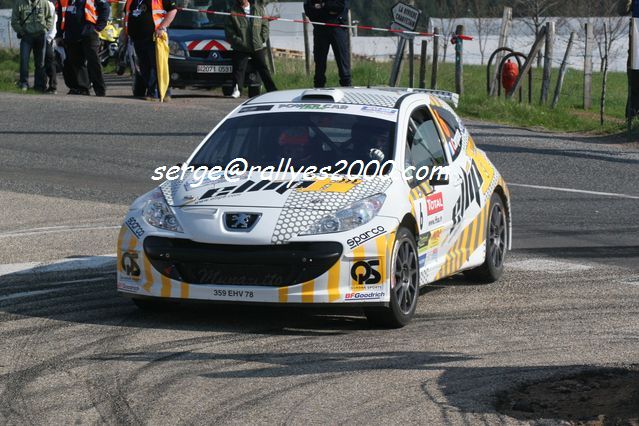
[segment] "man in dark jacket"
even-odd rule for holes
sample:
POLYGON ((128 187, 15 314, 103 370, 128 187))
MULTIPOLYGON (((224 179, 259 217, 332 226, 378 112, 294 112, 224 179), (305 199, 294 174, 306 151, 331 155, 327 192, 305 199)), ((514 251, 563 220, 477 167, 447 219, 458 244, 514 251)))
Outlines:
MULTIPOLYGON (((326 85, 326 73, 328 50, 332 47, 338 69, 341 86, 351 86, 351 68, 348 44, 348 33, 349 29, 341 27, 335 27, 320 25, 314 25, 313 32, 313 40, 314 46, 313 50, 315 65, 314 86, 320 88, 326 85)), ((312 21, 333 24, 346 24, 348 20, 348 0, 304 0, 304 9, 308 19, 312 21)))
POLYGON ((14 4, 12 12, 11 24, 20 39, 20 74, 19 87, 25 92, 28 87, 28 68, 31 51, 33 51, 35 70, 34 88, 39 91, 44 92, 46 88, 45 85, 45 71, 44 67, 45 53, 45 45, 46 33, 53 27, 53 18, 47 0, 17 0, 14 4))
POLYGON ((77 87, 72 87, 68 94, 89 94, 89 87, 86 81, 82 78, 83 68, 86 61, 89 79, 92 85, 96 96, 105 96, 106 89, 104 81, 102 68, 98 53, 100 41, 98 33, 104 29, 110 14, 109 5, 106 0, 59 0, 57 4, 58 22, 58 31, 55 39, 63 39, 67 54, 71 73, 77 80, 77 87))
MULTIPOLYGON (((251 59, 254 67, 261 77, 267 91, 277 91, 266 62, 265 46, 269 36, 269 21, 257 18, 249 18, 242 16, 228 16, 225 22, 226 39, 234 50, 233 65, 233 74, 235 86, 232 97, 238 98, 243 86, 248 60, 251 59)), ((231 9, 232 13, 247 15, 265 16, 265 9, 260 5, 255 4, 251 5, 248 0, 237 0, 231 9)))

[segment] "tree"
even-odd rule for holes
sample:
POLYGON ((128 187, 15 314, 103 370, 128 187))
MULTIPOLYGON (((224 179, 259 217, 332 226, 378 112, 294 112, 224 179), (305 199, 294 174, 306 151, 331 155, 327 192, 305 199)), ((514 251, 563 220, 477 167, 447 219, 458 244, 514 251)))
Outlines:
POLYGON ((493 17, 495 16, 498 9, 495 3, 488 0, 469 0, 469 9, 472 15, 473 22, 475 26, 476 36, 479 46, 481 58, 481 64, 484 64, 486 46, 489 34, 493 33, 496 29, 499 23, 493 17))
MULTIPOLYGON (((516 0, 514 9, 512 10, 520 17, 525 18, 524 22, 534 33, 535 37, 537 37, 541 29, 545 24, 549 15, 557 8, 560 2, 559 0, 516 0)), ((541 62, 542 56, 540 51, 537 57, 537 68, 541 67, 541 62)))

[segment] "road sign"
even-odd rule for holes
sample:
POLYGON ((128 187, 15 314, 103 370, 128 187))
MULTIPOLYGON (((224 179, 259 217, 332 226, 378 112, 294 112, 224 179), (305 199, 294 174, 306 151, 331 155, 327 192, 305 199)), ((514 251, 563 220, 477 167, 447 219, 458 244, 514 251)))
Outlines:
MULTIPOLYGON (((391 30, 399 30, 406 31, 407 29, 399 24, 395 22, 394 21, 391 25, 391 30)), ((415 34, 397 33, 395 34, 399 36, 406 39, 413 39, 415 38, 415 34)))
POLYGON ((415 30, 416 27, 422 12, 418 9, 412 6, 399 2, 393 6, 391 10, 393 18, 394 23, 400 26, 404 29, 412 31, 415 30))

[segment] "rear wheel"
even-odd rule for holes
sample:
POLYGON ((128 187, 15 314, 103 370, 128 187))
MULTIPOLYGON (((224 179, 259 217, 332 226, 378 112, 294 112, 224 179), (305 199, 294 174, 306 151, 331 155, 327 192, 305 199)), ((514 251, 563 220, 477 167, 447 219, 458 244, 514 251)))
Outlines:
POLYGON ((479 267, 463 272, 467 277, 478 282, 489 283, 497 281, 503 273, 505 256, 506 256, 506 246, 508 239, 508 230, 505 210, 502 200, 498 194, 493 194, 490 201, 490 213, 487 220, 486 239, 486 253, 484 263, 479 267))
POLYGON ((366 308, 365 313, 369 322, 376 325, 394 328, 399 328, 408 324, 412 318, 416 309, 419 292, 419 266, 415 239, 412 233, 405 227, 399 227, 392 253, 390 272, 391 276, 390 303, 388 307, 380 308, 366 308))

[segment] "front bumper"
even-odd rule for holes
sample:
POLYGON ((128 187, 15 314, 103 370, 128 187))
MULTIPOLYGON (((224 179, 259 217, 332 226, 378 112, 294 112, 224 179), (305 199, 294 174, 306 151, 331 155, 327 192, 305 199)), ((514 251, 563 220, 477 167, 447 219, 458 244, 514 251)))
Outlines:
POLYGON ((204 244, 159 233, 152 234, 147 226, 141 226, 135 217, 128 217, 121 229, 118 241, 117 290, 132 297, 151 297, 155 298, 279 304, 387 304, 390 298, 389 258, 394 240, 396 225, 386 225, 385 229, 394 231, 384 233, 351 250, 347 245, 337 241, 299 242, 287 244, 264 246, 240 246, 204 244))
MULTIPOLYGON (((232 66, 232 60, 228 59, 214 60, 205 60, 198 58, 177 59, 169 57, 170 83, 172 87, 193 86, 213 88, 213 87, 232 86, 234 82, 232 73, 198 73, 197 70, 198 65, 205 65, 232 66)), ((245 78, 245 86, 257 86, 262 85, 258 75, 253 70, 252 64, 249 62, 245 78)))

